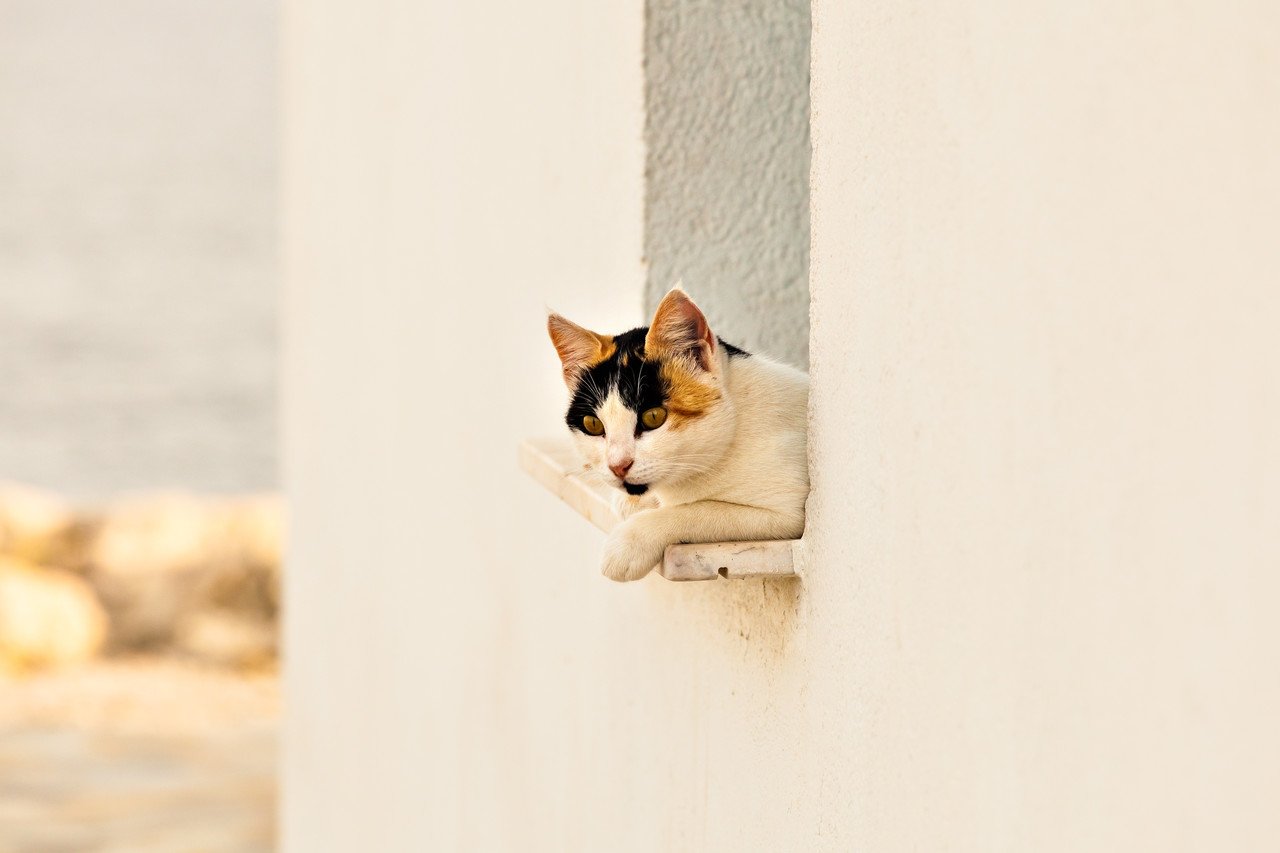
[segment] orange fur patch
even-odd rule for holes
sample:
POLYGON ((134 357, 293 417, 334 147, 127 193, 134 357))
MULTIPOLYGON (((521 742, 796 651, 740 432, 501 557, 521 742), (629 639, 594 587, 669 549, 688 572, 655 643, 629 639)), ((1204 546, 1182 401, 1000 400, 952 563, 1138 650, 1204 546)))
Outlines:
POLYGON ((720 391, 699 380, 698 369, 682 359, 663 359, 660 368, 660 374, 669 392, 667 407, 671 429, 678 429, 684 421, 692 420, 705 414, 721 398, 720 391))

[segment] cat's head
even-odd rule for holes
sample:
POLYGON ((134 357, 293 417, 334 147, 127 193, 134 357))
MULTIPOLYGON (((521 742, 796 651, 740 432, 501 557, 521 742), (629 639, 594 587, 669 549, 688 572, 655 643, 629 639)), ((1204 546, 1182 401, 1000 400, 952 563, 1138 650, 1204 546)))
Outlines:
POLYGON ((554 313, 548 317, 548 329, 563 366, 563 376, 571 394, 566 421, 575 444, 589 468, 614 485, 634 495, 644 493, 650 486, 676 484, 710 470, 722 457, 733 437, 735 413, 727 392, 727 351, 741 352, 720 341, 710 329, 704 315, 684 291, 677 288, 665 294, 650 325, 613 336, 594 333, 554 313))

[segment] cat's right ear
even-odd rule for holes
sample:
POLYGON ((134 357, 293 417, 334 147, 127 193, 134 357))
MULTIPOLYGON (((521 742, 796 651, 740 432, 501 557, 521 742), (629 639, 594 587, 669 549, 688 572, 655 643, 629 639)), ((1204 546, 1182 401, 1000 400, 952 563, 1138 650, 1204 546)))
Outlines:
POLYGON ((547 326, 550 337, 559 355, 562 365, 565 384, 572 389, 580 373, 595 364, 608 357, 613 348, 613 338, 597 334, 574 323, 555 313, 548 315, 547 326))

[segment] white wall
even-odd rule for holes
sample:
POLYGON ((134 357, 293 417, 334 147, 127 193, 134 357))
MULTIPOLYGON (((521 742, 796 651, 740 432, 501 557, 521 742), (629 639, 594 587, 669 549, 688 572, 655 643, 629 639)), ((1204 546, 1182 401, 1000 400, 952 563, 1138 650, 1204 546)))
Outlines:
POLYGON ((390 3, 296 4, 286 8, 286 475, 292 518, 286 616, 288 722, 284 760, 283 839, 287 850, 634 850, 780 846, 807 809, 804 733, 798 715, 806 688, 797 585, 752 582, 677 586, 656 577, 624 587, 599 576, 600 534, 517 472, 515 442, 529 434, 560 434, 564 391, 544 326, 545 303, 600 328, 623 328, 642 320, 642 7, 563 0, 550 4, 402 10, 390 3))
POLYGON ((1211 11, 1008 9, 984 1, 912 15, 863 4, 819 3, 814 11, 813 458, 809 573, 803 583, 609 584, 595 573, 600 536, 515 471, 513 443, 524 434, 557 431, 561 389, 540 321, 544 301, 601 327, 639 321, 643 197, 641 7, 588 1, 407 9, 385 1, 294 5, 286 8, 287 476, 294 517, 288 597, 284 839, 286 850, 1256 849, 1279 835, 1269 801, 1277 786, 1277 549, 1276 248, 1276 60, 1261 40, 1273 18, 1219 5, 1211 11))
POLYGON ((594 324, 638 324, 641 287, 641 10, 638 5, 560 0, 535 4, 288 3, 284 9, 286 338, 285 397, 286 480, 293 519, 286 631, 289 718, 284 761, 283 843, 290 850, 518 849, 523 841, 560 837, 574 799, 568 783, 596 784, 568 768, 590 761, 591 742, 569 733, 601 715, 580 659, 606 647, 600 631, 624 632, 627 619, 597 624, 611 607, 637 607, 640 596, 609 586, 595 571, 600 536, 526 481, 514 464, 518 438, 562 429, 560 368, 545 333, 546 304, 594 324))
POLYGON ((1280 342, 1280 56, 1273 47, 1280 17, 1274 4, 1053 3, 857 4, 819 0, 814 7, 813 495, 810 505, 812 636, 826 663, 808 690, 815 727, 826 727, 824 774, 845 768, 819 792, 819 813, 839 816, 829 847, 877 850, 1263 850, 1280 846, 1280 630, 1280 342))

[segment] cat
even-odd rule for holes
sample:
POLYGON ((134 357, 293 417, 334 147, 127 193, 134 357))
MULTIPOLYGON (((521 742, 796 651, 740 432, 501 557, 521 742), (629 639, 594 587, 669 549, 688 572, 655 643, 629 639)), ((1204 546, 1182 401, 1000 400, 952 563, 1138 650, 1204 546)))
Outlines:
POLYGON ((547 328, 561 361, 570 399, 565 421, 587 469, 619 489, 614 505, 624 520, 609 534, 602 560, 602 574, 616 581, 637 581, 661 563, 666 547, 673 544, 798 538, 803 532, 808 491, 807 444, 808 375, 797 369, 745 351, 718 339, 694 301, 677 285, 662 298, 650 325, 613 336, 595 333, 551 312, 547 328))

